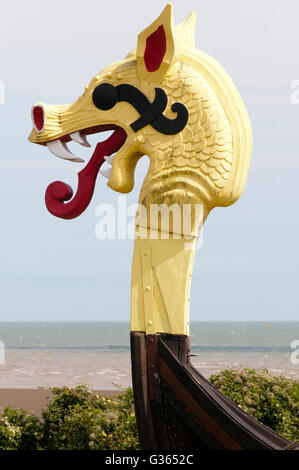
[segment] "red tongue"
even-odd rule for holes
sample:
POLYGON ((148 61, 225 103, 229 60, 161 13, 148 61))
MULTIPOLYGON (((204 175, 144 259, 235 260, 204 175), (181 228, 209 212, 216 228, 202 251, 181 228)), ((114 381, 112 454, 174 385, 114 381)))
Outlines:
POLYGON ((77 217, 83 213, 90 203, 94 190, 96 179, 100 168, 104 161, 104 157, 110 155, 118 150, 125 142, 127 135, 123 129, 119 128, 105 141, 97 144, 96 148, 90 160, 84 169, 78 173, 78 187, 76 195, 69 203, 65 204, 64 202, 70 200, 73 194, 72 188, 66 183, 59 181, 55 181, 48 186, 45 195, 46 206, 50 213, 59 218, 70 219, 77 217))

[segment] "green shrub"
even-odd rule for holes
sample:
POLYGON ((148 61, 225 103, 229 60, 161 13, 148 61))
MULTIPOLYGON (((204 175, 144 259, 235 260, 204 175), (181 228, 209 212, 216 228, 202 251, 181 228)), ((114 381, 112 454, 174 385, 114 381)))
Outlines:
POLYGON ((14 409, 9 407, 0 410, 0 450, 35 450, 40 447, 41 431, 39 419, 34 415, 23 410, 14 409))
POLYGON ((215 386, 226 396, 236 403, 245 411, 253 416, 261 422, 289 440, 295 441, 299 439, 299 381, 286 378, 282 376, 276 376, 270 375, 266 369, 260 370, 256 370, 247 368, 241 369, 228 368, 210 377, 211 383, 215 386))
MULTIPOLYGON (((28 412, 7 407, 0 411, 0 450, 33 450, 37 449, 56 450, 77 450, 81 449, 102 450, 130 450, 139 449, 139 445, 136 422, 134 412, 133 394, 131 388, 121 392, 118 397, 110 397, 100 396, 91 392, 87 387, 79 386, 72 389, 66 387, 50 389, 54 395, 43 412, 41 420, 28 412)), ((291 440, 299 440, 298 426, 299 420, 299 382, 282 377, 272 376, 265 370, 261 371, 250 369, 226 369, 210 378, 211 382, 225 395, 254 417, 280 434, 291 440)))
POLYGON ((80 449, 101 450, 105 449, 118 450, 131 450, 139 448, 136 423, 134 414, 133 395, 131 388, 114 398, 102 396, 93 393, 85 387, 80 386, 73 389, 64 388, 52 388, 53 397, 46 410, 42 413, 43 423, 43 448, 48 449, 80 449))

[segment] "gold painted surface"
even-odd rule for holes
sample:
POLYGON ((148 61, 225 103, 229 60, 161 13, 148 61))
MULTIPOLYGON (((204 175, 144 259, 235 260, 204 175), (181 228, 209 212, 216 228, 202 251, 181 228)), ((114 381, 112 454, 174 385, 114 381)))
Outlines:
POLYGON ((138 37, 137 51, 144 50, 145 33, 156 29, 158 24, 163 23, 167 39, 167 53, 156 75, 149 81, 144 71, 144 63, 134 50, 123 60, 107 66, 89 84, 82 95, 75 103, 59 106, 42 104, 45 110, 45 127, 40 134, 34 128, 29 138, 32 142, 43 143, 60 138, 70 133, 96 126, 110 124, 120 126, 126 131, 128 136, 125 144, 117 153, 113 161, 112 173, 107 185, 114 190, 124 193, 131 191, 134 185, 134 173, 137 161, 143 154, 150 158, 150 166, 141 191, 139 202, 148 206, 152 203, 203 203, 207 214, 213 207, 230 205, 238 199, 244 189, 251 153, 252 139, 250 123, 245 107, 232 81, 220 65, 213 58, 194 48, 194 36, 195 14, 191 14, 184 23, 176 27, 173 25, 172 6, 168 5, 160 17, 138 37), (116 85, 127 83, 139 88, 152 102, 155 94, 154 87, 159 86, 165 90, 168 96, 168 104, 164 114, 170 118, 175 118, 175 114, 171 111, 171 105, 176 102, 183 102, 189 110, 189 119, 186 127, 178 134, 174 136, 161 134, 149 125, 134 133, 129 125, 139 117, 138 113, 130 104, 121 102, 108 111, 102 111, 95 107, 92 101, 92 93, 95 87, 104 82, 116 85))
MULTIPOLYGON (((194 33, 196 14, 192 12, 185 22, 175 28, 173 21, 172 5, 168 4, 158 19, 138 35, 137 49, 130 52, 125 59, 108 66, 95 77, 86 88, 83 94, 75 103, 61 106, 50 106, 43 103, 45 111, 45 127, 39 134, 34 128, 29 138, 32 142, 41 143, 60 138, 70 133, 100 125, 118 125, 127 132, 127 140, 113 159, 112 172, 107 184, 111 189, 123 193, 131 191, 134 185, 134 174, 137 161, 146 154, 150 161, 149 169, 142 186, 139 201, 146 209, 149 216, 151 204, 178 204, 182 211, 185 204, 190 204, 192 208, 192 233, 197 233, 199 223, 194 215, 196 205, 201 204, 203 208, 203 222, 214 207, 231 205, 240 197, 245 186, 251 154, 252 138, 250 122, 243 102, 230 78, 217 61, 195 48, 194 33), (185 104, 190 112, 186 127, 177 135, 164 135, 148 125, 134 134, 130 126, 140 115, 129 103, 119 103, 108 111, 97 110, 92 101, 92 92, 99 83, 110 83, 116 86, 123 83, 131 84, 140 90, 152 101, 155 95, 155 87, 162 87, 168 95, 168 104, 164 113, 168 118, 176 118, 170 106, 177 101, 185 104), (155 31, 162 24, 166 33, 166 53, 158 70, 151 73, 146 70, 143 56, 148 35, 155 31)), ((194 250, 185 250, 185 240, 146 240, 139 236, 135 242, 132 277, 132 296, 131 329, 135 331, 166 332, 178 334, 188 334, 189 291, 194 255, 194 250), (145 249, 150 253, 148 260, 143 260, 142 254, 145 249)), ((137 229, 149 227, 149 217, 144 221, 137 218, 136 223, 137 229)), ((169 232, 176 232, 171 224, 169 232)), ((159 224, 155 229, 162 230, 159 224)))
POLYGON ((195 237, 191 242, 184 239, 157 240, 139 238, 135 239, 132 273, 131 309, 131 331, 144 331, 148 334, 164 333, 189 335, 189 305, 191 282, 197 239, 195 237))

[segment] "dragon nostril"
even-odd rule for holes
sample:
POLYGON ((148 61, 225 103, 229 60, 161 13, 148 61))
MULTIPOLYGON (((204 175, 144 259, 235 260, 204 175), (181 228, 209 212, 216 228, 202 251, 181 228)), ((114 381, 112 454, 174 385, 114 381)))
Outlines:
POLYGON ((32 109, 32 118, 34 126, 37 131, 38 132, 42 132, 42 131, 44 127, 44 110, 42 106, 40 105, 34 105, 32 109))

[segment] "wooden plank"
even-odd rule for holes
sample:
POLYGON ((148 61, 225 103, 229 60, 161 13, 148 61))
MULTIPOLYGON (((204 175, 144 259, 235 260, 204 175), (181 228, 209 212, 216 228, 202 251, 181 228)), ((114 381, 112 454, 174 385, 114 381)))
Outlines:
POLYGON ((208 433, 215 437, 214 438, 222 444, 225 449, 234 450, 242 450, 243 448, 212 419, 206 412, 196 401, 174 374, 167 366, 165 362, 160 357, 159 367, 161 375, 171 389, 174 390, 176 395, 185 408, 187 413, 191 414, 201 425, 204 430, 208 433))
POLYGON ((149 396, 149 400, 159 401, 161 400, 161 396, 159 380, 159 371, 158 348, 158 342, 157 335, 146 335, 147 363, 148 390, 149 396))
MULTIPOLYGON (((285 448, 290 442, 273 431, 242 410, 234 403, 223 395, 214 387, 195 369, 190 365, 180 363, 175 355, 161 337, 159 344, 159 355, 166 364, 174 376, 183 386, 186 391, 195 401, 217 424, 222 429, 226 432, 245 449, 252 450, 265 450, 270 449, 277 450, 285 448)), ((177 390, 175 385, 174 392, 177 390)))
POLYGON ((136 413, 141 445, 144 450, 181 450, 193 448, 215 450, 219 449, 258 450, 284 449, 291 443, 250 416, 222 394, 205 379, 189 362, 189 346, 188 337, 183 335, 146 335, 142 332, 131 333, 132 357, 132 371, 136 413), (153 381, 152 373, 154 369, 154 374, 158 374, 158 381, 153 381))
POLYGON ((197 422, 193 415, 188 413, 184 406, 175 394, 175 391, 171 389, 161 376, 160 380, 164 414, 167 432, 170 444, 170 449, 175 450, 185 450, 189 449, 206 450, 212 449, 215 450, 224 450, 223 446, 197 422))
POLYGON ((131 332, 130 338, 131 342, 131 353, 132 375, 133 388, 134 394, 135 410, 139 437, 141 448, 144 450, 153 450, 158 449, 156 440, 148 394, 147 369, 145 334, 142 332, 131 332))
POLYGON ((183 335, 161 334, 158 339, 164 341, 167 346, 178 359, 182 363, 190 363, 190 345, 189 336, 183 335))

